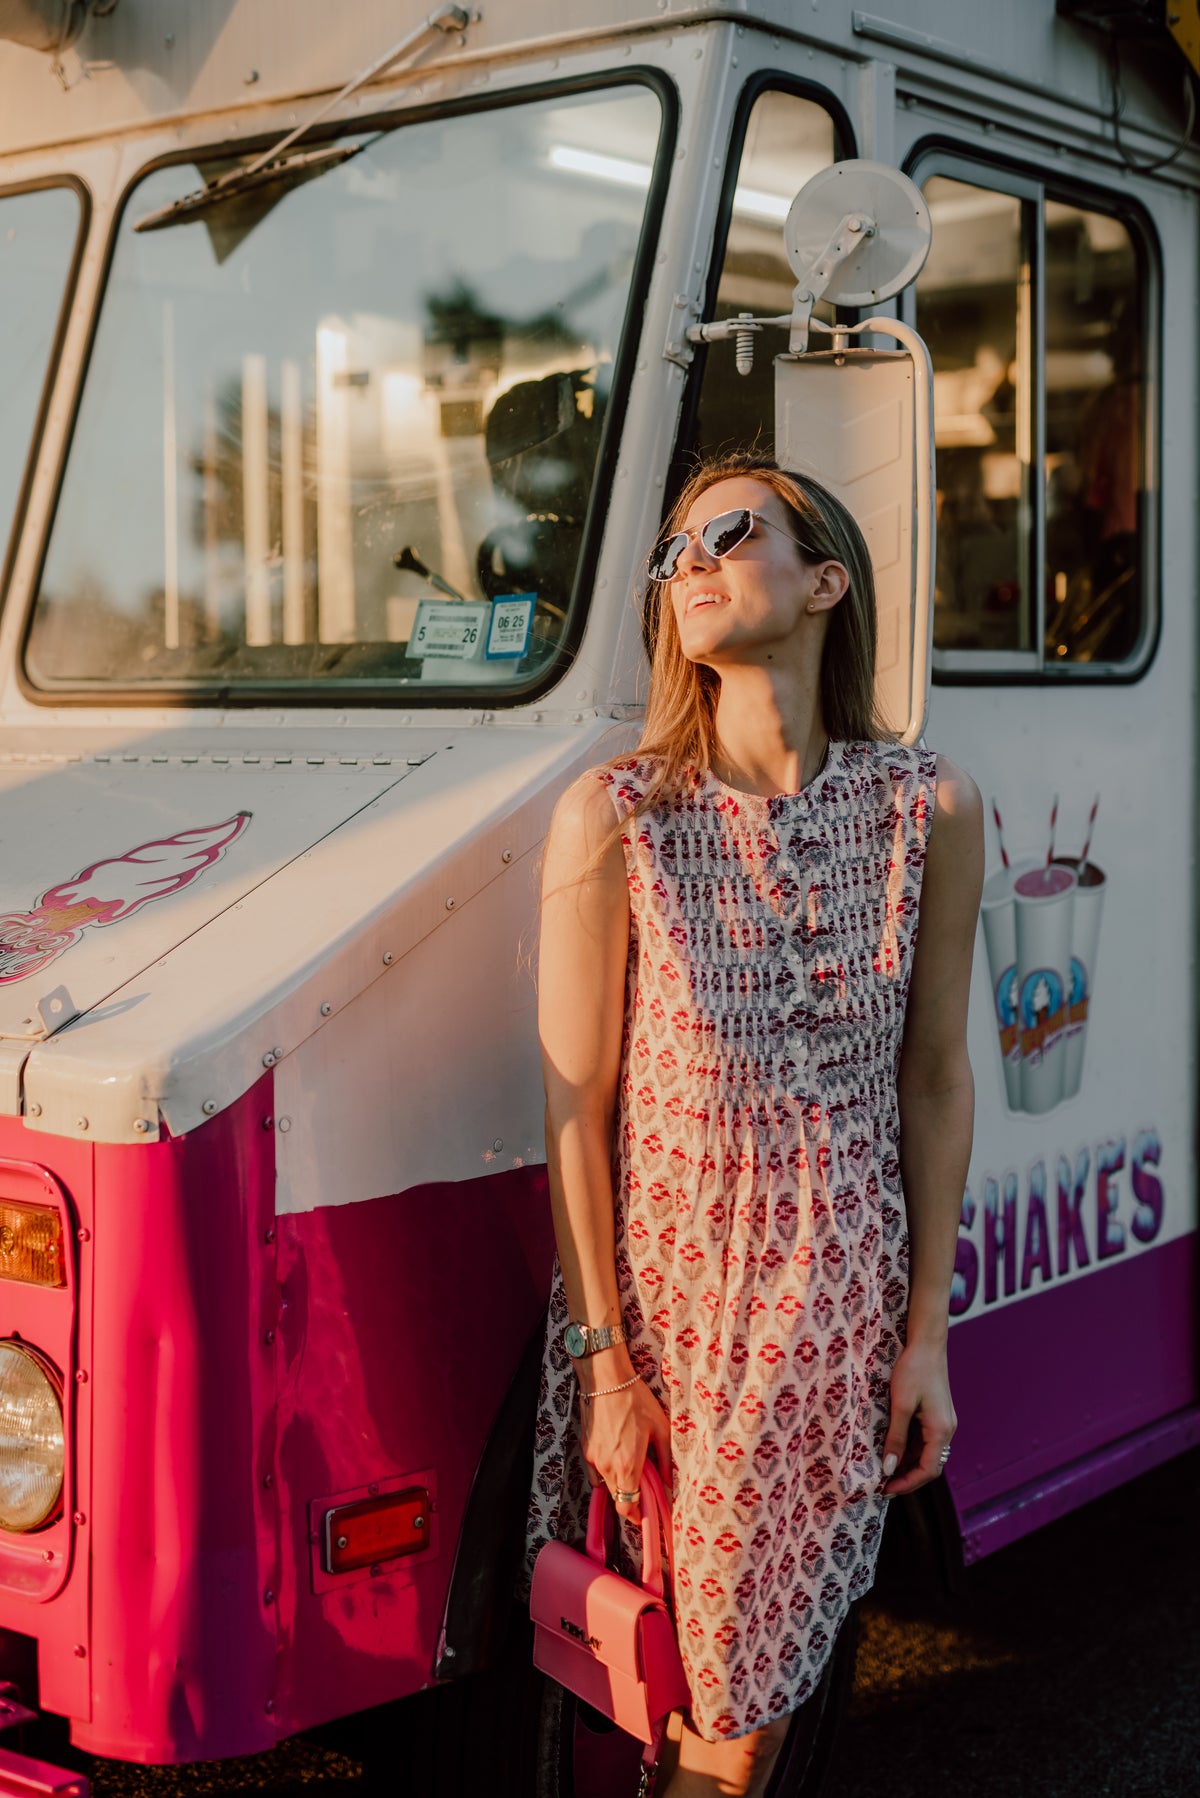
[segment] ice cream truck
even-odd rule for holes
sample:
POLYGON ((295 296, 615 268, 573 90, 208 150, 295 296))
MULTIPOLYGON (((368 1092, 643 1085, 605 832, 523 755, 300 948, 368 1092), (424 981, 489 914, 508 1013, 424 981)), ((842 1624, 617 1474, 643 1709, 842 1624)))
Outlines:
MULTIPOLYGON (((0 1793, 85 1792, 87 1755, 168 1764, 235 1756, 400 1699, 441 1734, 423 1773, 397 1727, 391 1753, 413 1792, 489 1788, 547 1797, 618 1789, 598 1722, 532 1685, 512 1612, 551 1252, 533 980, 539 849, 555 799, 575 774, 636 742, 652 626, 638 570, 693 454, 755 441, 848 494, 867 532, 880 584, 880 702, 896 732, 946 751, 975 775, 989 803, 989 865, 970 1007, 978 1118, 955 1271, 951 1360, 960 1425, 952 1462, 918 1516, 947 1559, 973 1561, 1198 1441, 1195 915, 1197 201, 1194 3, 1160 26, 1137 0, 1024 0, 989 8, 894 0, 879 14, 811 0, 520 0, 431 10, 373 0, 0 0, 0 1568, 0 1729, 40 1715, 70 1727, 64 1766, 0 1741, 0 1793)), ((821 1717, 782 1765, 777 1791, 817 1790, 821 1717)))

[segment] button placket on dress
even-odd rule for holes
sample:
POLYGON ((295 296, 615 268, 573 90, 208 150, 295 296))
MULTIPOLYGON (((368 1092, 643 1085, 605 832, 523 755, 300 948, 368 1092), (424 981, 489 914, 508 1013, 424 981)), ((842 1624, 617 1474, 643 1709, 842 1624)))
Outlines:
POLYGON ((790 1075, 784 1084, 790 1098, 807 1099, 812 1096, 811 1039, 813 1016, 810 985, 810 958, 805 917, 807 900, 801 863, 795 851, 796 824, 795 805, 804 795, 775 795, 767 801, 767 823, 775 842, 772 868, 776 877, 783 876, 791 882, 795 897, 790 906, 774 911, 782 931, 781 958, 793 978, 783 1039, 783 1056, 790 1075))

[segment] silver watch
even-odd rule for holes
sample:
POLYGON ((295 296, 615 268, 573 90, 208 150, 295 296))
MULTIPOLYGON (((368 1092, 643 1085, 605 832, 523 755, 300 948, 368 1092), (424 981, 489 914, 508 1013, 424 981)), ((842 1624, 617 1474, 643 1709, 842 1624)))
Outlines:
POLYGON ((564 1331, 564 1344, 569 1355, 574 1359, 585 1358, 601 1350, 624 1343, 629 1339, 623 1323, 594 1327, 571 1321, 564 1331))

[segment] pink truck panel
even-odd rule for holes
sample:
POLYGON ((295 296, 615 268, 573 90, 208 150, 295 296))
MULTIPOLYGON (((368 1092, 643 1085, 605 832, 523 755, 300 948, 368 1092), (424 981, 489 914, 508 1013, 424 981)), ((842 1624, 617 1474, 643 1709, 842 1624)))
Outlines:
POLYGON ((189 1136, 135 1147, 65 1143, 0 1124, 0 1154, 21 1165, 9 1179, 58 1189, 28 1164, 30 1142, 58 1168, 76 1261, 68 1288, 50 1291, 0 1281, 0 1335, 20 1331, 65 1373, 69 1494, 63 1518, 30 1538, 0 1538, 0 1626, 38 1641, 42 1705, 70 1717, 77 1744, 99 1754, 154 1763, 206 1759, 264 1750, 285 1734, 428 1685, 464 1504, 495 1414, 542 1311, 552 1249, 544 1167, 524 1169, 276 1218, 271 1074, 232 1107, 189 1136), (332 1505, 415 1485, 433 1502, 428 1546, 413 1557, 333 1575, 322 1568, 321 1524, 332 1505))
POLYGON ((88 1385, 97 1418, 92 1481, 92 1717, 73 1731, 78 1744, 97 1753, 149 1762, 254 1752, 275 1742, 275 1612, 264 1596, 275 1578, 276 1502, 267 1480, 273 1469, 274 1349, 265 1339, 276 1319, 272 1135, 261 1123, 270 1110, 269 1075, 226 1112, 192 1135, 142 1147, 100 1146, 95 1151, 96 1190, 94 1376, 88 1385))
POLYGON ((523 1347, 543 1313, 552 1249, 544 1167, 533 1167, 279 1218, 278 1277, 283 1308, 277 1346, 279 1504, 285 1530, 278 1572, 279 1722, 283 1734, 431 1683, 431 1665, 462 1511, 484 1444, 523 1347), (392 1563, 377 1579, 357 1573, 315 1579, 311 1515, 372 1482, 421 1483, 433 1473, 437 1550, 392 1563))

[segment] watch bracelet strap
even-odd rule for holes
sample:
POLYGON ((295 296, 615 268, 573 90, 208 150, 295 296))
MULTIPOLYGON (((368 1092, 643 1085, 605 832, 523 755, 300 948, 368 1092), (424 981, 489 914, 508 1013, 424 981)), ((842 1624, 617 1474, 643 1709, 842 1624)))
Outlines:
POLYGON ((628 1334, 622 1321, 612 1325, 594 1326, 579 1324, 575 1326, 582 1332, 585 1338, 584 1355, 589 1356, 602 1350, 628 1342, 628 1334))

